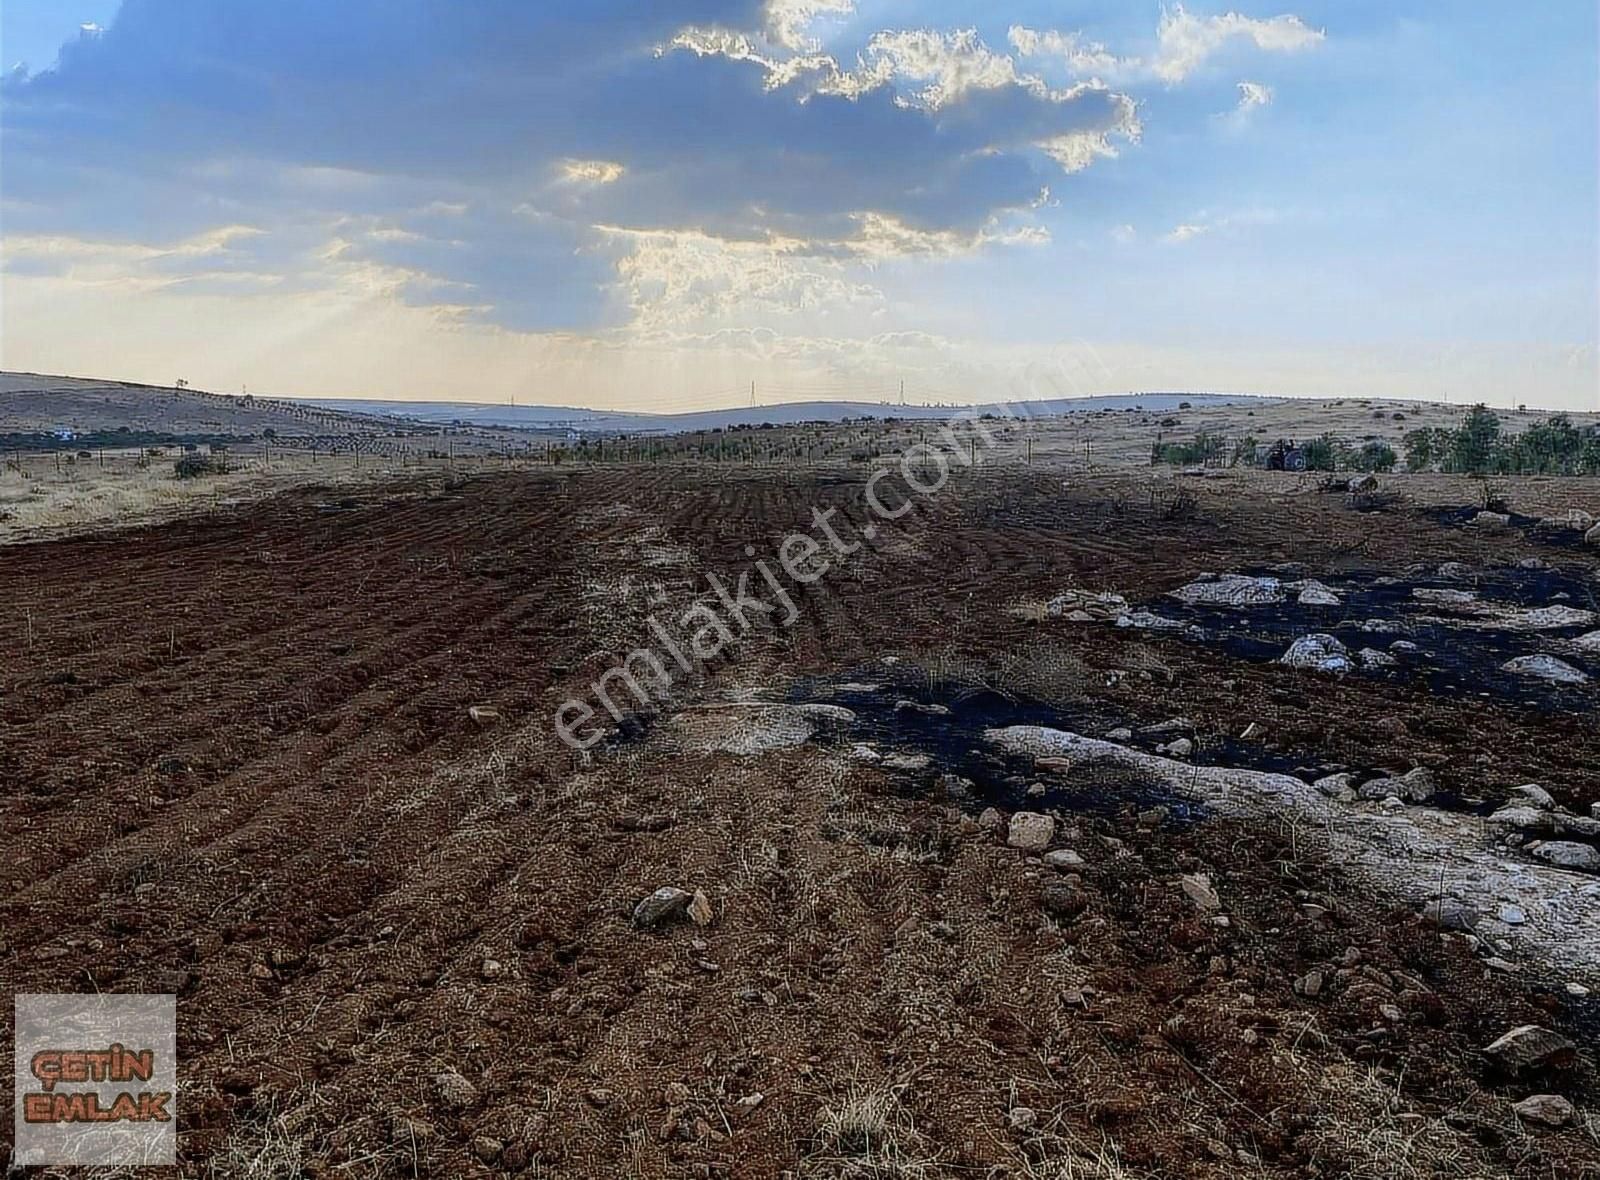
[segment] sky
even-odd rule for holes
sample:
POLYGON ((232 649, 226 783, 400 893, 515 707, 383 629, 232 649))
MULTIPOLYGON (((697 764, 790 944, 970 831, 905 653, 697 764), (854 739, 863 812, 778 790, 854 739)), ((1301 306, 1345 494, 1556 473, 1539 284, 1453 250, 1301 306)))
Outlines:
POLYGON ((654 411, 831 398, 960 402, 1153 390, 1385 396, 1600 409, 1597 10, 1592 0, 1516 5, 1465 0, 1238 0, 1238 6, 1073 0, 220 0, 4 0, 0 19, 0 367, 277 394, 560 404, 654 411))

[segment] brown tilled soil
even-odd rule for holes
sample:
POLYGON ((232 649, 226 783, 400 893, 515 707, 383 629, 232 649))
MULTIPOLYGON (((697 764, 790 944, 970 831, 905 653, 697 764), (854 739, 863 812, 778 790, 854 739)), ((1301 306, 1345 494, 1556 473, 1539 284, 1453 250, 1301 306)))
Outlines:
MULTIPOLYGON (((1600 1177, 1594 1011, 1536 970, 1496 973, 1465 944, 1346 879, 1307 827, 1110 808, 1066 816, 1056 843, 1083 853, 1076 883, 1007 846, 931 776, 896 776, 815 741, 753 757, 695 749, 664 716, 583 759, 555 740, 552 711, 648 634, 647 613, 705 590, 706 571, 737 572, 830 505, 859 515, 860 475, 646 468, 484 479, 327 513, 309 489, 235 515, 0 550, 0 975, 9 990, 177 992, 184 1176, 895 1177, 1600 1177), (1570 1066, 1519 1078, 1496 1074, 1478 1050, 1514 1025, 1564 1030, 1583 1050, 1570 1066), (664 884, 706 892, 712 921, 636 929, 633 905, 664 884), (1541 1091, 1566 1095, 1580 1113, 1557 1130, 1519 1121, 1511 1103, 1541 1091), (1228 923, 1202 912, 1177 882, 1208 874, 1228 923), (1325 982, 1313 997, 1293 985, 1315 969, 1325 982), (497 708, 497 724, 469 720, 472 705, 497 708)), ((1103 627, 1028 621, 1016 606, 1077 586, 1150 600, 1200 573, 1302 561, 1313 574, 1540 557, 1593 574, 1593 552, 1447 528, 1410 503, 1367 515, 1295 478, 1242 477, 1183 484, 1010 469, 961 479, 808 590, 795 627, 754 636, 666 711, 761 687, 781 696, 806 679, 896 672, 1145 725, 1181 715, 1219 737, 1262 721, 1272 759, 1371 767, 1433 766, 1449 790, 1490 799, 1532 780, 1587 815, 1600 743, 1592 714, 1359 677, 1333 681, 1103 627)), ((1570 505, 1599 509, 1600 491, 1578 483, 1570 505)))

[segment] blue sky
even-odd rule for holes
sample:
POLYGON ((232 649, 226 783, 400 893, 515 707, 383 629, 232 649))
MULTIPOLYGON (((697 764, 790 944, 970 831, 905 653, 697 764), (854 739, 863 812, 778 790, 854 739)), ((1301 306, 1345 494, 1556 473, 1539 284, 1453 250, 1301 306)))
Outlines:
POLYGON ((8 0, 0 10, 0 238, 3 366, 304 394, 561 402, 660 410, 762 400, 837 397, 963 400, 1159 389, 1410 396, 1597 409, 1597 36, 1595 4, 1279 0, 1269 5, 863 0, 545 0, 8 0))

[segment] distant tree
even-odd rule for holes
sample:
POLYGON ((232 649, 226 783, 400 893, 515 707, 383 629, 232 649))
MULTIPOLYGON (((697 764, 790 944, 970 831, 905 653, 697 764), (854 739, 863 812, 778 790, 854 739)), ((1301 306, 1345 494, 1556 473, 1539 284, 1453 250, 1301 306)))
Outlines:
POLYGON ((1306 460, 1306 471, 1334 472, 1338 466, 1339 446, 1331 434, 1324 434, 1319 438, 1308 441, 1301 448, 1306 460))
POLYGON ((1369 441, 1350 456, 1350 466, 1359 471, 1366 472, 1391 472, 1397 464, 1398 458, 1395 451, 1386 441, 1369 441))
POLYGON ((1497 415, 1480 403, 1469 411, 1460 429, 1454 433, 1448 464, 1451 470, 1460 473, 1483 474, 1491 468, 1495 445, 1500 436, 1501 423, 1497 415))

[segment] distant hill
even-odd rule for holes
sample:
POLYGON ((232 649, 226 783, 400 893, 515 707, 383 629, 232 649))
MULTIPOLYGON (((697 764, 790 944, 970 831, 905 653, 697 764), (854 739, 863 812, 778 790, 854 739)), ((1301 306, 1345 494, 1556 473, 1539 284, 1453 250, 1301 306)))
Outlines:
POLYGON ((1242 396, 1209 394, 1149 393, 972 405, 968 407, 911 405, 842 401, 813 401, 668 414, 606 412, 556 406, 348 399, 308 399, 306 403, 344 412, 378 413, 436 425, 459 423, 481 427, 494 426, 544 430, 564 427, 590 433, 680 433, 769 424, 777 426, 816 421, 831 422, 863 417, 943 420, 963 410, 1007 416, 1052 417, 1081 412, 1130 410, 1169 411, 1186 402, 1194 406, 1230 404, 1251 399, 1242 396))
POLYGON ((1000 416, 1053 417, 1076 413, 1133 410, 1167 412, 1187 403, 1195 407, 1261 400, 1237 395, 1152 393, 979 404, 963 407, 844 401, 811 401, 665 414, 597 411, 574 407, 457 402, 243 396, 108 380, 0 372, 0 433, 68 430, 81 433, 124 428, 182 435, 260 436, 269 430, 282 437, 403 434, 460 423, 470 433, 577 431, 586 434, 667 434, 865 418, 943 420, 963 410, 1000 416))
POLYGON ((71 431, 80 434, 120 429, 176 435, 262 436, 268 430, 282 436, 389 434, 404 425, 373 410, 342 410, 303 401, 216 394, 203 391, 104 380, 6 372, 0 374, 0 433, 71 431))

